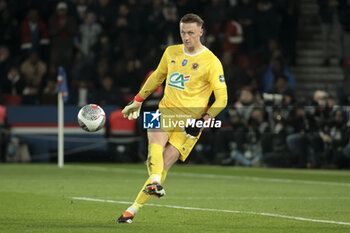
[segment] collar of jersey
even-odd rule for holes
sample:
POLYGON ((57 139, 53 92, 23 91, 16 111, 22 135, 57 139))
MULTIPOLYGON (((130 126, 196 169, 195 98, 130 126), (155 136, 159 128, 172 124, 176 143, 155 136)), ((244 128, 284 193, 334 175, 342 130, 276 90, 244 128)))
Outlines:
POLYGON ((183 50, 184 54, 186 54, 188 56, 195 56, 200 54, 206 50, 207 49, 204 45, 204 48, 202 50, 195 54, 190 54, 186 53, 184 49, 184 44, 183 46, 183 50))

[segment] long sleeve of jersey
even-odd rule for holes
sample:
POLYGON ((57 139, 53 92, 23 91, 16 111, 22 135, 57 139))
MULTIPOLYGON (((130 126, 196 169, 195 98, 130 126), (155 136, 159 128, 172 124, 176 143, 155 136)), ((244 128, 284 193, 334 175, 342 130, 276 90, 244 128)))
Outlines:
POLYGON ((143 98, 145 99, 155 91, 157 87, 163 83, 166 78, 168 69, 167 66, 167 50, 166 50, 163 55, 159 64, 157 68, 150 76, 145 83, 141 89, 138 94, 143 98))
POLYGON ((226 107, 227 103, 228 96, 227 95, 227 89, 225 88, 221 88, 219 89, 215 89, 214 92, 215 100, 211 107, 208 109, 207 113, 213 118, 215 117, 226 107))
POLYGON ((221 63, 217 58, 211 65, 211 67, 208 76, 208 80, 213 90, 215 98, 215 100, 211 107, 209 108, 207 112, 211 117, 215 117, 226 107, 227 103, 228 96, 227 93, 227 89, 223 72, 223 69, 221 63))

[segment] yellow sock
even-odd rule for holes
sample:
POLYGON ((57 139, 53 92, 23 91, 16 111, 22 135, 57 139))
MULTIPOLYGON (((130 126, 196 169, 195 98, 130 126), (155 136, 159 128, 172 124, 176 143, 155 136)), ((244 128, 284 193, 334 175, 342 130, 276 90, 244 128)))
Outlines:
POLYGON ((155 143, 151 143, 149 144, 148 153, 147 166, 149 175, 151 180, 151 182, 156 182, 160 183, 164 164, 163 163, 163 152, 164 148, 160 145, 155 143))
MULTIPOLYGON (((137 210, 132 214, 136 214, 141 207, 149 200, 151 196, 143 192, 144 189, 147 184, 151 183, 151 181, 149 177, 147 180, 140 191, 137 197, 136 198, 135 202, 133 203, 133 207, 137 210)), ((161 180, 161 184, 163 184, 165 180, 167 175, 167 171, 165 170, 163 170, 161 180)))
POLYGON ((151 182, 150 178, 148 178, 140 191, 137 196, 135 201, 133 205, 134 205, 136 209, 140 209, 150 198, 151 196, 146 194, 142 191, 144 190, 146 185, 150 183, 151 183, 151 182))

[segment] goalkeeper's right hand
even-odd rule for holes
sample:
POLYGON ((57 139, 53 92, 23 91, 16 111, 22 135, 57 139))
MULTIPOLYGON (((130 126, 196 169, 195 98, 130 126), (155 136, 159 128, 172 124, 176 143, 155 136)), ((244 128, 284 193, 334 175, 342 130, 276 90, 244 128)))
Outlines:
POLYGON ((122 110, 122 113, 125 119, 127 116, 129 120, 136 119, 139 117, 142 104, 142 101, 143 101, 141 97, 137 98, 139 96, 136 96, 135 99, 128 103, 126 107, 122 110), (137 101, 136 99, 141 100, 141 101, 137 101))

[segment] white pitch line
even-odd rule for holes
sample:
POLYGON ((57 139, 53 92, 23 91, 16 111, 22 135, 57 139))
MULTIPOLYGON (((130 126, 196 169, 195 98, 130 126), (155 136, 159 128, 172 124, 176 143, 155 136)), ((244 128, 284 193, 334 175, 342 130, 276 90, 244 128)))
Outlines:
MULTIPOLYGON (((172 197, 167 196, 166 199, 169 200, 231 200, 235 201, 242 200, 250 200, 254 201, 265 200, 295 200, 299 201, 304 200, 311 200, 309 201, 316 200, 316 201, 323 200, 350 200, 350 197, 281 197, 277 196, 277 197, 273 196, 269 197, 237 197, 233 196, 229 197, 218 197, 210 196, 200 197, 202 196, 194 197, 189 196, 187 197, 176 197, 172 196, 172 197)), ((125 196, 112 196, 108 197, 108 196, 104 198, 108 198, 125 199, 125 196)))
MULTIPOLYGON (((247 211, 241 211, 229 210, 217 209, 201 208, 195 207, 177 206, 171 205, 151 204, 144 204, 148 206, 164 207, 177 209, 194 210, 202 211, 221 212, 229 213, 242 214, 248 214, 253 215, 266 216, 282 218, 312 222, 325 223, 342 225, 346 225, 350 226, 350 222, 342 222, 329 220, 325 220, 313 219, 301 217, 283 215, 277 214, 267 213, 263 213, 247 211)), ((119 201, 109 200, 99 199, 84 197, 72 197, 72 199, 76 200, 91 201, 96 202, 113 203, 122 204, 126 204, 130 205, 134 202, 119 201)))
MULTIPOLYGON (((235 196, 227 197, 203 196, 199 196, 193 197, 189 196, 185 197, 171 197, 167 196, 166 199, 169 200, 185 200, 183 199, 190 200, 212 200, 210 199, 217 200, 318 200, 349 200, 350 198, 350 197, 281 197, 279 196, 263 197, 256 196, 258 197, 239 197, 235 196)), ((105 198, 113 198, 122 199, 126 197, 124 196, 109 196, 111 197, 106 196, 105 198)))
MULTIPOLYGON (((210 179, 228 179, 243 180, 247 180, 261 182, 287 183, 304 184, 318 185, 341 186, 346 187, 350 187, 350 183, 332 182, 323 181, 301 180, 286 179, 272 178, 253 177, 247 176, 224 175, 204 174, 195 173, 181 172, 170 172, 169 174, 171 175, 187 177, 207 178, 210 179)), ((107 168, 101 167, 83 166, 69 165, 64 168, 74 169, 78 169, 95 171, 108 172, 123 172, 139 174, 147 174, 146 170, 135 169, 117 168, 107 168)))
MULTIPOLYGON (((191 200, 209 200, 211 199, 216 200, 220 199, 221 200, 268 200, 349 200, 350 198, 350 197, 278 197, 280 196, 274 197, 275 196, 267 197, 211 197, 205 196, 207 197, 167 197, 168 200, 177 199, 179 199, 184 200, 182 199, 191 200)), ((114 198, 116 197, 111 197, 114 198)))

